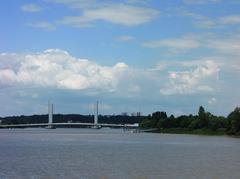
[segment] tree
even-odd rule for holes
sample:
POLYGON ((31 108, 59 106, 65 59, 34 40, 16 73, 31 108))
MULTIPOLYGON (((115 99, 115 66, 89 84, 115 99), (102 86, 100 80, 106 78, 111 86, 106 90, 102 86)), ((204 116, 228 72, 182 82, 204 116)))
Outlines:
POLYGON ((164 125, 163 124, 164 120, 167 119, 167 115, 166 112, 162 112, 158 111, 152 114, 153 126, 151 127, 163 128, 164 125))
POLYGON ((200 120, 198 119, 194 119, 196 120, 192 120, 188 127, 188 128, 192 130, 200 128, 200 120))
POLYGON ((140 128, 151 128, 152 126, 152 122, 151 117, 149 114, 148 117, 143 119, 140 123, 140 125, 139 123, 140 128))
POLYGON ((201 106, 199 108, 198 116, 200 124, 199 123, 200 127, 199 125, 200 128, 204 128, 208 127, 208 117, 206 116, 208 116, 206 112, 205 113, 205 109, 201 106))
POLYGON ((227 118, 229 123, 228 130, 231 134, 236 134, 240 132, 240 108, 238 107, 236 108, 235 109, 235 110, 229 114, 227 118))

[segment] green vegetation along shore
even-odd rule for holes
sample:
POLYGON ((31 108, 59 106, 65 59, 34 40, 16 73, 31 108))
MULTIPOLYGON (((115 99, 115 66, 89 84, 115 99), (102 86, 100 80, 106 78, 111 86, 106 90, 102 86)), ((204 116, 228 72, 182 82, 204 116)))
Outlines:
POLYGON ((166 133, 187 134, 215 135, 229 135, 240 136, 240 108, 238 107, 233 110, 227 117, 220 116, 216 116, 210 113, 211 112, 206 112, 204 108, 201 105, 199 108, 198 115, 183 115, 176 117, 172 116, 174 115, 167 116, 166 112, 160 112, 160 111, 152 113, 152 115, 149 115, 141 121, 140 126, 141 129, 148 129, 155 128, 156 130, 152 132, 166 133))

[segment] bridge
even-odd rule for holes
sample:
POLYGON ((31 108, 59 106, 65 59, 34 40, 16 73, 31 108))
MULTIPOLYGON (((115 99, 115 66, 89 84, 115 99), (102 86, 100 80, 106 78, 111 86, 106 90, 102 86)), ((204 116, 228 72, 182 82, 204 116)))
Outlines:
POLYGON ((14 124, 0 125, 0 128, 17 128, 36 127, 45 127, 50 129, 53 128, 64 126, 73 126, 97 128, 106 127, 131 128, 138 128, 138 124, 112 124, 102 123, 98 123, 98 101, 94 106, 94 123, 53 123, 53 104, 49 102, 48 105, 48 123, 27 124, 14 124))
POLYGON ((122 127, 131 128, 135 128, 139 127, 133 124, 110 124, 104 123, 100 124, 90 123, 39 123, 37 124, 14 124, 4 125, 0 125, 0 128, 17 128, 34 127, 48 127, 53 126, 51 127, 64 126, 79 126, 94 127, 98 128, 105 127, 122 127))

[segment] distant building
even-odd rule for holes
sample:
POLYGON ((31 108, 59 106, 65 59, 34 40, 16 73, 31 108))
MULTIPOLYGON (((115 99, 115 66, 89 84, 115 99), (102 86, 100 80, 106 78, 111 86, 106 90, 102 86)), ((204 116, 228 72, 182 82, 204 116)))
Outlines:
POLYGON ((136 116, 136 114, 137 113, 133 112, 132 111, 131 116, 136 116))
POLYGON ((128 115, 127 112, 123 112, 122 111, 121 116, 127 116, 128 115))
POLYGON ((137 117, 141 116, 141 112, 133 112, 132 111, 131 116, 139 116, 137 117))
POLYGON ((141 112, 137 112, 137 115, 138 117, 141 116, 141 112))

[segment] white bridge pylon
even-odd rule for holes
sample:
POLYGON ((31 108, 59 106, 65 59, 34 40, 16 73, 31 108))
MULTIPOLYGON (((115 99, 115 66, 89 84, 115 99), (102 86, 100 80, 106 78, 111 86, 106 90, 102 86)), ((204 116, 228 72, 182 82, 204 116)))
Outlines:
POLYGON ((48 102, 48 123, 50 126, 53 122, 53 105, 49 100, 48 102))
MULTIPOLYGON (((53 105, 49 100, 48 102, 48 124, 51 125, 53 124, 53 105)), ((94 105, 94 125, 97 126, 98 126, 98 106, 99 102, 97 101, 94 105)))
POLYGON ((98 101, 97 101, 94 106, 94 125, 96 125, 97 127, 98 123, 98 101))

